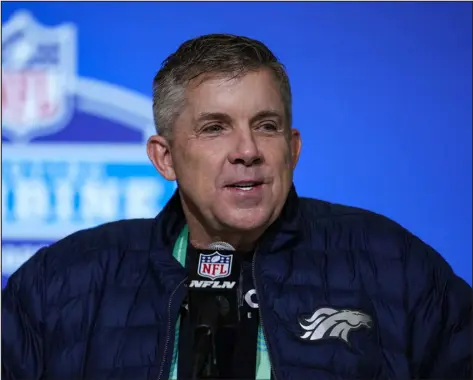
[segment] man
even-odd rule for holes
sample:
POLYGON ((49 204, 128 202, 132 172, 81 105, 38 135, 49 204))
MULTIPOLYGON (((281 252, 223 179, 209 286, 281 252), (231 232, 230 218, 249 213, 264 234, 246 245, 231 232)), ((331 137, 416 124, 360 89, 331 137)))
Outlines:
MULTIPOLYGON (((188 290, 188 258, 215 241, 227 242, 241 254, 245 314, 241 322, 258 327, 258 339, 254 338, 255 366, 245 379, 345 379, 471 378, 471 288, 455 274, 438 253, 396 223, 369 211, 298 197, 292 182, 301 147, 300 133, 292 127, 290 82, 282 65, 261 41, 230 35, 207 35, 184 43, 164 63, 154 82, 154 112, 158 134, 150 138, 146 149, 153 164, 165 179, 178 182, 178 190, 156 219, 119 221, 76 233, 38 252, 11 277, 3 295, 2 320, 2 379, 182 379, 191 376, 181 317, 188 290)), ((228 363, 236 375, 240 365, 228 363)))

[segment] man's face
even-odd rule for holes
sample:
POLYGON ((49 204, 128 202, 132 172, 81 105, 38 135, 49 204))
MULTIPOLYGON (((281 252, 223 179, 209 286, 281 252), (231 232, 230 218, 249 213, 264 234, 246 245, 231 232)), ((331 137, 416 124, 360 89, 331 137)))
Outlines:
POLYGON ((163 165, 155 164, 163 176, 170 180, 177 179, 184 208, 197 220, 216 230, 252 231, 265 228, 277 218, 284 204, 293 180, 293 170, 298 159, 301 144, 299 133, 294 129, 289 131, 278 85, 269 71, 251 72, 237 80, 218 76, 210 77, 201 83, 188 85, 186 105, 174 124, 172 144, 166 157, 161 154, 163 165))

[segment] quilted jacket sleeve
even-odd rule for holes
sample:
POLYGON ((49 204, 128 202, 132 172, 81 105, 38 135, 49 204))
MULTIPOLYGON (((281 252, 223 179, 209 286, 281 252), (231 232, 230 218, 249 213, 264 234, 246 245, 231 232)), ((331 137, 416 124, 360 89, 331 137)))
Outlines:
POLYGON ((472 347, 471 343, 472 331, 472 289, 465 281, 455 275, 451 268, 441 256, 430 247, 414 236, 410 236, 408 254, 406 258, 407 300, 409 315, 409 334, 411 346, 411 372, 414 378, 431 379, 472 379, 472 347))
POLYGON ((43 363, 43 351, 44 341, 42 332, 43 328, 44 273, 42 262, 42 254, 41 250, 12 275, 2 293, 2 335, 2 371, 1 376, 2 380, 11 380, 16 379, 29 380, 40 379, 42 375, 43 363))

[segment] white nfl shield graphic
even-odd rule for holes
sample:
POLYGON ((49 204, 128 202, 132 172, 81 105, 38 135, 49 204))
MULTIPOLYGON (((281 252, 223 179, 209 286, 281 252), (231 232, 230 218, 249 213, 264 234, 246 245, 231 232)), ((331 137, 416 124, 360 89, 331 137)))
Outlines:
POLYGON ((223 278, 228 277, 231 273, 231 269, 232 265, 233 255, 223 255, 218 252, 214 252, 213 254, 200 254, 198 268, 198 273, 200 276, 215 280, 219 278, 223 278))
POLYGON ((13 140, 24 142, 30 140, 34 137, 52 133, 65 127, 70 120, 73 110, 73 104, 74 80, 76 76, 75 62, 76 44, 76 35, 74 27, 67 24, 52 28, 47 28, 37 23, 28 12, 20 12, 2 28, 2 133, 13 140))
POLYGON ((77 29, 74 24, 42 25, 27 11, 16 11, 2 26, 2 153, 2 275, 10 275, 39 249, 76 231, 116 220, 153 217, 161 210, 176 188, 176 184, 160 178, 146 156, 143 144, 154 131, 154 124, 151 99, 132 90, 106 81, 77 75, 77 29), (90 143, 90 137, 94 137, 94 143, 90 143))

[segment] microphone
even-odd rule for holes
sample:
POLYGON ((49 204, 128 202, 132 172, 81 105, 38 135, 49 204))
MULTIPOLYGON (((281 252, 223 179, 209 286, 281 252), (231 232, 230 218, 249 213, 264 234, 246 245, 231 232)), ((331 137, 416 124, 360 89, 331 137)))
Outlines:
POLYGON ((241 273, 240 266, 239 255, 235 255, 235 250, 230 244, 223 242, 216 242, 209 245, 206 250, 197 250, 191 253, 189 269, 189 311, 192 319, 192 315, 200 322, 210 325, 210 321, 218 317, 223 325, 232 325, 236 323, 240 320, 238 304, 239 304, 238 293, 241 273))
POLYGON ((241 271, 240 261, 234 247, 225 242, 214 242, 206 250, 197 250, 192 248, 189 256, 189 292, 188 301, 189 319, 194 331, 193 358, 193 379, 206 378, 229 377, 233 359, 233 348, 236 337, 237 327, 240 320, 240 312, 239 307, 241 294, 239 290, 241 271))

